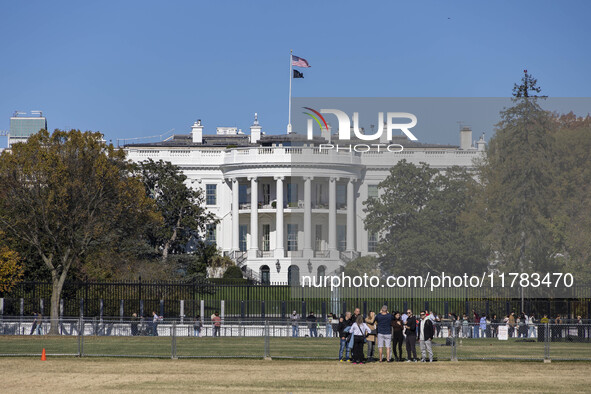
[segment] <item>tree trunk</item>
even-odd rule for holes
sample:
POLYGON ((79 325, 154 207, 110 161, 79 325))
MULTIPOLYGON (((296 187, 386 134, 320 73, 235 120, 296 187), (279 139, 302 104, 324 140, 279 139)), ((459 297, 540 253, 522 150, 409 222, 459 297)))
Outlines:
POLYGON ((70 257, 70 250, 67 250, 62 258, 62 270, 60 274, 56 268, 51 268, 52 284, 51 308, 50 313, 50 328, 49 335, 59 335, 59 304, 64 283, 71 265, 72 261, 70 257))
POLYGON ((177 220, 176 226, 174 228, 173 233, 171 237, 165 244, 163 248, 162 255, 162 261, 164 262, 166 261, 168 256, 168 252, 172 243, 176 240, 178 229, 181 223, 181 220, 182 216, 179 216, 177 220))
POLYGON ((59 306, 61 294, 63 286, 63 282, 60 277, 56 275, 52 275, 52 293, 51 297, 50 320, 50 326, 49 335, 59 335, 59 306))

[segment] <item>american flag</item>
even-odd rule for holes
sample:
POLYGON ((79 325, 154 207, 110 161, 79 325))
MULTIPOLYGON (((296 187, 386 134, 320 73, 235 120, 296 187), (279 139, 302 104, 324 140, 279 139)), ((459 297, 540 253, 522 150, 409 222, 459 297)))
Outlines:
POLYGON ((307 61, 307 60, 304 59, 294 55, 292 55, 292 66, 307 68, 311 67, 307 61))

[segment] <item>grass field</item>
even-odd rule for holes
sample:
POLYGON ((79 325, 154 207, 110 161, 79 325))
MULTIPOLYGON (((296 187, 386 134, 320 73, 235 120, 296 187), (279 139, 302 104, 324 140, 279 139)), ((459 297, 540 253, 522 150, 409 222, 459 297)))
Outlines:
POLYGON ((357 365, 332 361, 252 360, 193 359, 187 360, 84 358, 49 357, 44 363, 36 358, 0 358, 0 367, 2 371, 2 392, 103 392, 107 391, 130 392, 205 392, 228 391, 265 392, 352 392, 356 386, 361 391, 389 392, 403 387, 406 392, 588 392, 591 384, 590 364, 582 362, 549 363, 482 361, 423 363, 392 363, 357 365))
MULTIPOLYGON (((262 358, 265 354, 265 339, 261 337, 231 337, 211 338, 176 337, 176 356, 181 358, 186 357, 237 357, 262 358)), ((100 355, 113 356, 145 356, 172 357, 172 339, 168 337, 126 337, 104 336, 84 336, 83 340, 82 353, 86 356, 100 355)), ((516 339, 501 341, 494 339, 464 339, 457 342, 457 358, 462 359, 523 359, 542 360, 544 356, 544 342, 520 342, 516 339)), ((44 347, 49 355, 78 355, 79 351, 78 336, 0 336, 0 354, 21 355, 40 355, 44 347)), ((269 353, 272 358, 303 358, 334 359, 338 356, 339 342, 337 338, 306 338, 272 337, 269 340, 269 353)), ((566 359, 591 360, 591 342, 550 342, 550 355, 553 360, 566 359)), ((445 340, 436 338, 433 348, 435 357, 440 360, 450 360, 451 346, 444 346, 445 340)))

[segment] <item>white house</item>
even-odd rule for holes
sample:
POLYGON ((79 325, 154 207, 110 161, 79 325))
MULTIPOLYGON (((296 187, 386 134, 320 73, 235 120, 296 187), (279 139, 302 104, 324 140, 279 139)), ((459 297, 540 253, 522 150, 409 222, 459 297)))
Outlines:
POLYGON ((454 165, 473 167, 473 160, 483 155, 485 142, 482 138, 472 147, 472 131, 465 126, 460 132, 460 146, 440 145, 411 142, 403 136, 397 136, 389 143, 403 145, 403 151, 389 152, 385 147, 373 146, 367 151, 359 144, 357 153, 351 146, 368 141, 339 141, 337 134, 324 133, 310 141, 302 134, 265 135, 255 116, 255 120, 248 134, 243 134, 234 128, 218 127, 215 134, 206 134, 200 120, 194 123, 190 134, 176 135, 163 142, 126 145, 125 149, 129 159, 139 162, 149 159, 168 161, 180 167, 187 177, 191 187, 202 189, 205 195, 207 208, 219 218, 219 224, 209 228, 206 238, 215 243, 241 267, 247 276, 265 282, 289 282, 302 275, 317 275, 330 274, 355 257, 375 253, 377 237, 364 229, 363 202, 369 197, 379 195, 377 185, 388 175, 389 169, 401 159, 417 164, 424 161, 434 168, 444 168, 454 165), (339 148, 327 149, 328 140, 339 148))

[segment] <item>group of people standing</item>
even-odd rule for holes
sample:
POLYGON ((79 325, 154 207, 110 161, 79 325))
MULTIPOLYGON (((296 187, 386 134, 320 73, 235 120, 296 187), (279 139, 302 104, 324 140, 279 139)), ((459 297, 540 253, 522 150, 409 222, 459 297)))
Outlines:
POLYGON ((397 312, 389 313, 388 308, 385 304, 377 315, 371 310, 365 319, 360 313, 359 307, 355 309, 353 313, 347 311, 339 320, 337 330, 340 340, 339 358, 340 362, 351 362, 355 364, 362 364, 366 362, 385 362, 404 361, 402 353, 402 344, 406 341, 407 362, 417 362, 416 343, 419 342, 421 354, 421 362, 433 362, 432 340, 435 333, 435 328, 431 314, 426 310, 420 312, 419 316, 415 317, 410 309, 403 314, 397 312), (364 348, 366 342, 368 346, 368 358, 364 357, 364 348), (393 358, 391 353, 393 348, 393 358))
MULTIPOLYGON (((536 325, 538 322, 533 313, 528 316, 524 313, 516 314, 514 311, 500 319, 495 314, 489 315, 484 314, 480 315, 474 309, 471 316, 464 314, 461 317, 455 314, 451 314, 451 318, 455 329, 455 336, 466 338, 497 338, 499 326, 507 326, 508 330, 508 337, 514 337, 525 338, 534 337, 536 333, 536 325)), ((549 322, 546 315, 539 323, 549 322)), ((561 324, 561 320, 556 324, 561 324)))

